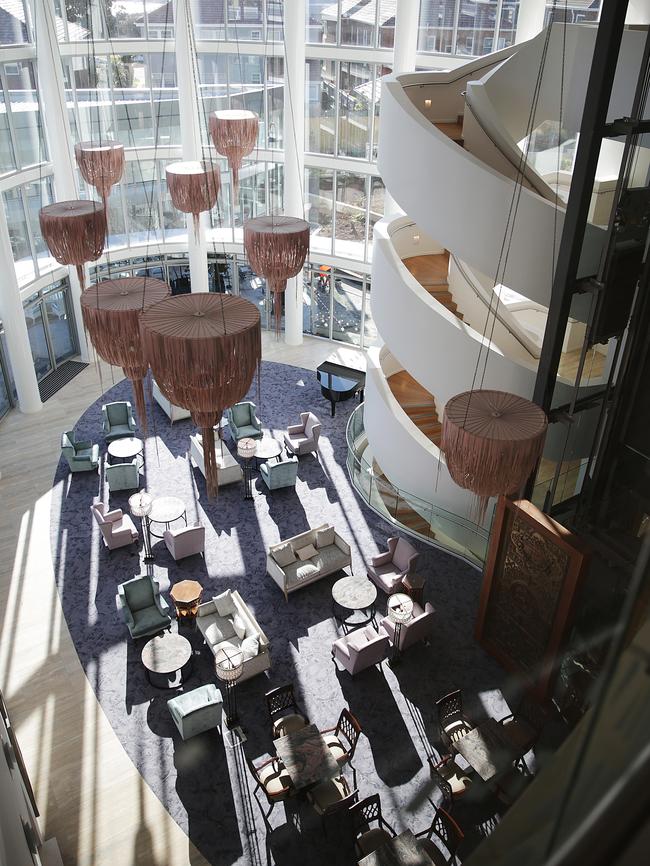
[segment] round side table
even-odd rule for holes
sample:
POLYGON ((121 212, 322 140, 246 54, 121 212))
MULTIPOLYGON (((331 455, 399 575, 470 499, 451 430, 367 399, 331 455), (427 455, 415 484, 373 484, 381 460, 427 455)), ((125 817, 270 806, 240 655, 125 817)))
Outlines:
POLYGON ((186 621, 189 623, 193 623, 196 617, 202 596, 203 588, 198 581, 185 579, 173 585, 170 591, 170 596, 173 600, 177 616, 179 623, 186 621))

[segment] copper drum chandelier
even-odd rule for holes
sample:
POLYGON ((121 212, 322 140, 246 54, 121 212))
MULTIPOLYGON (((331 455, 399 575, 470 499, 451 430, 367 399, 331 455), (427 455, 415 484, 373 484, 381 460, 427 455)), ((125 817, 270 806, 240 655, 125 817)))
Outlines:
POLYGON ((281 296, 285 292, 287 280, 301 273, 309 249, 310 231, 308 223, 303 219, 279 215, 255 217, 244 224, 244 246, 251 265, 256 274, 265 278, 274 297, 274 309, 276 333, 279 333, 281 317, 281 296))
POLYGON ((476 390, 458 394, 448 401, 444 410, 441 443, 450 475, 456 484, 473 492, 478 498, 478 509, 480 520, 484 518, 489 498, 498 495, 508 495, 518 492, 529 477, 542 453, 548 422, 545 414, 539 406, 515 394, 491 390, 476 390))
POLYGON ((219 165, 198 161, 185 161, 172 163, 166 167, 166 177, 167 185, 174 207, 180 211, 193 214, 195 236, 199 235, 199 213, 212 210, 216 204, 221 184, 219 165))
POLYGON ((214 426, 220 421, 223 410, 241 400, 247 393, 261 360, 261 326, 259 310, 252 304, 241 297, 206 293, 196 293, 170 297, 148 308, 141 316, 140 327, 145 355, 160 390, 170 402, 190 411, 192 419, 202 433, 208 496, 212 497, 219 491, 215 450, 214 426))
POLYGON ((239 185, 239 172, 244 158, 254 150, 258 139, 259 117, 256 113, 246 110, 220 110, 211 113, 209 117, 209 129, 212 140, 217 151, 227 158, 232 175, 234 195, 237 196, 239 185))
POLYGON ((108 199, 113 185, 119 182, 124 172, 125 160, 124 145, 114 142, 105 142, 88 141, 76 143, 75 148, 75 157, 81 174, 85 181, 96 189, 102 200, 105 214, 107 215, 107 209, 108 199))
POLYGON ((40 209, 39 220, 42 235, 52 255, 61 265, 75 265, 82 292, 85 288, 84 264, 96 260, 102 255, 107 226, 105 213, 101 204, 95 201, 71 200, 51 204, 40 209))
POLYGON ((83 321, 94 347, 101 358, 109 364, 122 367, 126 377, 131 380, 136 408, 141 428, 145 433, 147 428, 143 381, 149 368, 143 351, 139 322, 142 312, 170 295, 170 288, 166 282, 144 276, 101 281, 91 286, 81 297, 83 321))

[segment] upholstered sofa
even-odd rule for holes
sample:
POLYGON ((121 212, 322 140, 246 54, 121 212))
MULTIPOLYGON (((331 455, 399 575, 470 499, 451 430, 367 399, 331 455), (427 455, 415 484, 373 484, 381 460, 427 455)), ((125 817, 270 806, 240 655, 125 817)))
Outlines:
MULTIPOLYGON (((222 440, 216 439, 215 433, 215 451, 217 467, 218 486, 222 486, 239 481, 243 478, 242 468, 222 440)), ((193 462, 205 477, 205 464, 202 438, 201 434, 190 435, 190 456, 193 462)))
POLYGON ((198 627, 207 645, 215 656, 220 648, 227 644, 231 645, 241 650, 244 656, 243 671, 240 681, 248 679, 270 668, 270 649, 268 639, 237 591, 227 590, 199 606, 197 617, 198 627))
POLYGON ((158 404, 169 418, 172 424, 176 421, 189 418, 191 413, 188 410, 173 404, 162 394, 155 380, 152 383, 152 394, 153 398, 158 404))
POLYGON ((377 632, 371 625, 366 625, 338 638, 332 645, 332 657, 335 662, 339 662, 351 676, 371 666, 379 663, 387 656, 389 645, 389 638, 385 631, 381 630, 377 632))
MULTIPOLYGON (((435 611, 432 605, 427 602, 424 609, 414 601, 412 617, 409 621, 401 625, 399 645, 399 650, 403 651, 415 643, 426 639, 433 629, 435 611)), ((388 634, 390 641, 394 646, 395 636, 395 624, 386 616, 380 623, 380 628, 388 634)))
POLYGON ((335 531, 333 526, 325 524, 271 546, 267 555, 267 571, 283 592, 288 602, 288 594, 328 575, 336 572, 351 565, 350 545, 335 531), (306 555, 310 546, 314 549, 311 557, 306 555), (302 558, 298 551, 305 551, 302 558))

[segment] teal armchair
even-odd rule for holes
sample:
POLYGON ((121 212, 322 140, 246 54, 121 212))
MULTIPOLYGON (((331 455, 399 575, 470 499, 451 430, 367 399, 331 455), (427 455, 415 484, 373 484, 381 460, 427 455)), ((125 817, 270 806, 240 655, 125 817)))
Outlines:
POLYGON ((116 602, 126 624, 132 639, 154 635, 169 627, 171 621, 168 605, 160 594, 158 583, 149 575, 135 577, 119 585, 116 602))
POLYGON ((281 462, 266 462, 261 464, 259 468, 260 474, 262 478, 269 490, 287 487, 295 487, 299 459, 295 456, 292 457, 281 462))
POLYGON ((262 438, 262 429, 261 422, 257 416, 255 404, 249 401, 245 401, 236 404, 227 410, 226 415, 233 440, 236 442, 243 438, 251 438, 255 439, 262 438))
POLYGON ((61 437, 61 451, 68 463, 71 472, 76 472, 97 470, 99 463, 99 446, 89 441, 76 441, 75 435, 74 431, 65 431, 61 437))
POLYGON ((133 436, 136 428, 135 420, 132 409, 131 403, 127 401, 121 401, 102 405, 103 430, 107 441, 113 441, 114 439, 133 436))
POLYGON ((105 469, 105 479, 110 492, 139 488, 140 482, 140 478, 137 457, 133 461, 113 464, 106 464, 105 469))

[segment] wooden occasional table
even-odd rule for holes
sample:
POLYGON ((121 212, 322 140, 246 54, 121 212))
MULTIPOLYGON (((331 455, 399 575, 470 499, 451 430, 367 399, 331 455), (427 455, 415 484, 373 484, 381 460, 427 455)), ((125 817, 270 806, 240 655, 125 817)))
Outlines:
POLYGON ((203 588, 198 581, 185 579, 177 583, 171 588, 170 595, 174 603, 177 616, 180 620, 184 619, 191 620, 195 619, 201 599, 203 588))
POLYGON ((277 754, 283 763, 295 789, 300 790, 330 779, 334 778, 340 774, 340 768, 326 742, 315 725, 309 725, 274 741, 277 754))
POLYGON ((513 762, 522 756, 513 747, 512 743, 506 737, 497 721, 491 718, 482 722, 458 740, 454 741, 453 746, 456 751, 461 754, 484 781, 489 781, 512 766, 513 762))
POLYGON ((183 636, 172 633, 164 633, 148 641, 142 651, 141 660, 146 670, 150 683, 157 688, 166 689, 178 688, 185 680, 191 671, 192 661, 192 648, 190 642, 183 636))
POLYGON ((122 462, 129 461, 136 457, 144 463, 143 452, 143 440, 136 437, 123 437, 110 442, 107 449, 108 454, 113 460, 122 462))
MULTIPOLYGON (((421 846, 418 839, 408 829, 381 846, 375 851, 358 861, 358 866, 438 866, 421 846)), ((446 862, 441 852, 440 864, 445 864, 446 862)))
POLYGON ((424 587, 425 583, 424 579, 421 575, 413 574, 407 574, 402 580, 402 587, 405 593, 416 603, 423 608, 424 606, 424 587))
POLYGON ((159 534, 153 531, 150 524, 155 523, 163 524, 165 529, 169 529, 171 523, 182 518, 187 526, 186 508, 183 501, 177 497, 173 496, 156 497, 152 504, 151 510, 148 517, 151 535, 157 538, 162 538, 164 534, 159 534))

